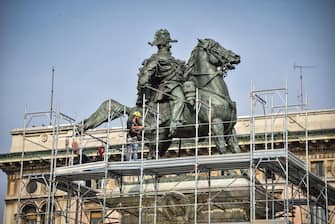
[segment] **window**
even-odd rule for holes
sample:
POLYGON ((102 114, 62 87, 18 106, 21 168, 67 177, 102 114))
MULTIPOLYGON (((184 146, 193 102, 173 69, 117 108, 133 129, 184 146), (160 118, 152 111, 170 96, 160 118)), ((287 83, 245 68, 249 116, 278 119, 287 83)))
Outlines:
POLYGON ((28 224, 37 224, 37 220, 36 207, 32 204, 28 204, 27 206, 26 204, 22 210, 22 219, 23 223, 28 224))
POLYGON ((37 184, 35 180, 30 180, 26 186, 26 191, 30 194, 34 193, 35 191, 36 193, 37 188, 37 184))
POLYGON ((311 172, 318 176, 322 177, 323 175, 324 177, 324 161, 315 161, 311 162, 311 172))
POLYGON ((100 211, 92 211, 90 214, 90 224, 102 224, 103 222, 102 216, 102 212, 100 211))

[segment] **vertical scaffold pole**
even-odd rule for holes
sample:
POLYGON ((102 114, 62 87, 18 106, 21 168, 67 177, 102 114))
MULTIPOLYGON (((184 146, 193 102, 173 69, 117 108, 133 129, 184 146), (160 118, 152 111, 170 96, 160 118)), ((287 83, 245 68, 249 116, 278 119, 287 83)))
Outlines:
POLYGON ((212 112, 211 97, 209 99, 209 105, 208 120, 209 125, 208 136, 209 137, 208 144, 209 144, 208 149, 208 153, 211 157, 211 147, 212 141, 211 143, 212 138, 211 140, 212 133, 211 129, 212 125, 211 126, 212 122, 212 112))
MULTIPOLYGON (((81 213, 81 193, 80 195, 81 184, 79 183, 78 185, 76 199, 75 216, 75 224, 81 223, 80 222, 81 217, 80 213, 81 213), (79 215, 80 215, 80 217, 78 217, 79 215)), ((82 120, 79 132, 80 137, 79 152, 79 164, 83 163, 82 162, 82 157, 83 139, 83 130, 84 124, 82 120)))
POLYGON ((198 87, 196 90, 196 121, 195 128, 196 132, 195 141, 195 180, 194 199, 194 223, 197 224, 197 212, 198 188, 198 148, 199 122, 199 100, 199 96, 198 87))
POLYGON ((70 217, 71 201, 71 195, 69 187, 69 183, 65 184, 67 185, 66 202, 66 206, 65 204, 66 208, 65 215, 65 224, 69 224, 70 222, 70 217))
POLYGON ((268 115, 267 117, 268 109, 268 103, 267 96, 265 96, 265 104, 263 104, 264 118, 265 122, 264 129, 265 135, 264 133, 265 146, 265 150, 268 150, 268 115))
POLYGON ((305 114, 305 147, 306 165, 305 169, 306 173, 306 192, 307 210, 307 222, 308 224, 311 223, 311 216, 310 203, 310 199, 309 182, 309 159, 308 134, 308 113, 306 109, 305 114))
POLYGON ((52 70, 52 81, 51 90, 51 94, 50 109, 50 120, 49 124, 52 125, 53 110, 53 106, 54 90, 54 75, 55 69, 53 65, 52 70))
MULTIPOLYGON (((79 209, 79 200, 80 194, 78 190, 76 197, 77 197, 76 200, 76 205, 75 210, 76 208, 75 214, 75 218, 74 223, 76 224, 80 223, 78 221, 78 215, 79 211, 78 213, 79 209)), ((80 187, 79 185, 78 189, 80 187)))
POLYGON ((275 191, 275 187, 274 178, 275 180, 274 176, 275 177, 273 172, 271 170, 271 188, 272 186, 271 191, 272 207, 272 218, 274 221, 275 217, 275 197, 274 195, 275 191))
POLYGON ((24 182, 23 177, 24 162, 25 150, 25 139, 26 135, 27 117, 27 109, 25 106, 24 118, 24 122, 22 138, 22 148, 20 166, 20 182, 19 186, 20 186, 18 194, 18 200, 16 212, 16 224, 19 224, 20 216, 21 199, 24 182))
MULTIPOLYGON (((160 112, 159 103, 157 103, 156 116, 156 153, 155 157, 157 161, 158 159, 159 141, 159 128, 160 112)), ((157 222, 157 190, 158 190, 157 186, 157 182, 158 180, 157 175, 155 175, 154 180, 154 224, 158 223, 157 222)))
POLYGON ((208 224, 212 223, 211 222, 211 171, 208 171, 208 224))
POLYGON ((54 201, 55 182, 54 171, 56 161, 55 155, 56 151, 57 137, 57 129, 56 125, 57 119, 57 113, 54 113, 52 119, 52 145, 50 163, 49 183, 48 188, 48 196, 47 213, 47 217, 48 223, 53 223, 54 201))
MULTIPOLYGON (((274 150, 274 103, 274 97, 272 94, 271 99, 271 150, 274 150)), ((275 190, 274 183, 274 173, 271 171, 271 205, 271 213, 272 217, 270 218, 274 219, 275 217, 275 205, 274 188, 275 190)))
POLYGON ((155 193, 154 198, 154 224, 157 224, 157 193, 158 189, 157 185, 158 179, 157 175, 155 175, 154 180, 154 195, 155 193))
POLYGON ((159 126, 160 112, 159 103, 157 103, 156 116, 156 153, 155 151, 156 155, 155 153, 156 160, 158 160, 159 142, 159 126))
MULTIPOLYGON (((122 144, 121 156, 121 160, 123 163, 124 159, 125 145, 125 144, 122 144)), ((122 127, 122 131, 123 130, 127 129, 127 122, 126 120, 125 125, 123 123, 122 127)), ((124 110, 123 115, 124 119, 126 116, 126 106, 124 106, 124 110)), ((124 134, 124 142, 126 143, 127 141, 127 134, 124 134)), ((122 176, 121 177, 122 179, 122 176)))
MULTIPOLYGON (((139 210, 139 224, 143 223, 142 222, 142 209, 143 191, 143 176, 144 154, 144 133, 145 129, 143 129, 142 133, 141 148, 141 160, 140 177, 140 189, 139 210)), ((143 94, 142 111, 142 115, 143 119, 142 124, 143 122, 143 127, 145 128, 145 94, 143 94)))
POLYGON ((274 106, 274 98, 275 97, 271 96, 271 150, 274 150, 274 108, 273 110, 274 106))
POLYGON ((328 183, 327 174, 327 170, 325 173, 325 181, 324 179, 325 183, 325 204, 326 202, 325 209, 325 213, 326 223, 329 223, 330 220, 328 218, 328 183))
POLYGON ((268 173, 269 171, 266 167, 265 172, 265 190, 266 194, 265 197, 266 197, 265 201, 266 207, 265 205, 266 213, 266 222, 268 222, 269 218, 269 209, 268 194, 268 173))
POLYGON ((52 174, 50 177, 52 185, 52 197, 50 214, 52 222, 52 224, 54 220, 53 218, 55 210, 55 203, 56 185, 56 179, 55 172, 57 165, 57 159, 58 149, 57 151, 58 145, 59 126, 59 124, 60 116, 58 107, 57 106, 56 111, 55 118, 53 126, 53 130, 55 130, 53 134, 53 145, 52 149, 53 153, 52 152, 53 158, 53 164, 52 171, 51 169, 52 174))
MULTIPOLYGON (((65 224, 69 224, 70 222, 70 213, 72 197, 72 193, 69 186, 71 184, 67 182, 66 184, 65 182, 66 187, 66 191, 65 189, 66 194, 64 195, 65 201, 65 211, 62 211, 64 218, 65 224)), ((73 156, 71 152, 70 154, 69 140, 69 136, 66 136, 65 141, 66 154, 65 161, 65 167, 70 166, 73 164, 73 156)), ((76 130, 76 124, 75 119, 68 117, 65 115, 59 112, 59 118, 64 118, 69 122, 72 127, 72 137, 73 137, 76 130)), ((59 131, 60 125, 58 121, 58 135, 57 135, 59 138, 59 131)), ((56 165, 55 167, 55 178, 56 176, 56 165)), ((58 140, 57 143, 57 147, 56 147, 58 150, 58 140)), ((70 151, 73 152, 73 150, 70 151)), ((63 210, 62 207, 61 210, 63 210)))
POLYGON ((106 204, 107 198, 106 200, 107 188, 108 169, 109 149, 110 141, 109 143, 110 138, 110 134, 111 110, 111 100, 109 100, 108 105, 108 117, 107 122, 108 120, 107 127, 107 132, 106 147, 104 155, 104 159, 105 165, 104 173, 103 190, 103 207, 102 211, 103 223, 105 223, 106 215, 106 204))
MULTIPOLYGON (((79 217, 79 223, 81 224, 82 222, 83 206, 83 202, 80 187, 81 189, 80 183, 78 186, 78 201, 79 217)), ((84 121, 82 121, 80 137, 80 142, 79 146, 80 150, 80 164, 82 164, 83 158, 82 153, 83 155, 83 149, 84 145, 83 141, 84 127, 84 121)), ((78 213, 78 210, 75 212, 78 213)))
POLYGON ((83 219, 83 199, 81 195, 80 194, 79 192, 80 198, 79 202, 80 206, 80 214, 79 212, 80 217, 79 215, 80 219, 79 222, 80 224, 84 222, 82 221, 83 219))
MULTIPOLYGON (((293 212, 294 206, 293 208, 294 202, 294 198, 293 200, 294 196, 294 186, 295 185, 291 184, 291 196, 292 210, 293 212)), ((293 215, 291 215, 291 223, 294 223, 295 216, 293 215)))
POLYGON ((50 167, 49 178, 48 193, 47 206, 46 210, 47 212, 46 217, 47 223, 51 224, 51 213, 50 211, 51 207, 51 203, 52 185, 53 187, 52 180, 53 179, 52 176, 53 162, 54 145, 55 141, 54 136, 55 136, 54 123, 55 123, 54 118, 55 120, 54 115, 51 120, 50 125, 52 125, 52 147, 50 157, 50 167))
POLYGON ((253 82, 251 82, 251 95, 250 93, 251 101, 251 105, 250 103, 251 111, 250 130, 250 165, 249 169, 250 177, 249 186, 250 184, 250 190, 249 194, 250 198, 250 223, 253 223, 255 219, 255 202, 254 193, 255 189, 254 180, 254 167, 253 158, 254 148, 255 128, 254 108, 255 98, 254 91, 253 82))
MULTIPOLYGON (((211 143, 212 145, 211 139, 212 131, 211 133, 212 121, 212 109, 211 96, 209 99, 209 110, 208 115, 209 131, 209 135, 208 133, 209 139, 209 147, 208 152, 211 157, 211 143)), ((211 171, 208 171, 208 223, 210 224, 211 222, 211 171)))
POLYGON ((288 85, 286 80, 285 87, 285 110, 284 125, 285 139, 284 137, 285 145, 285 187, 285 193, 284 191, 285 197, 285 204, 286 210, 285 219, 286 223, 289 223, 289 204, 288 185, 288 178, 289 174, 288 159, 288 85))

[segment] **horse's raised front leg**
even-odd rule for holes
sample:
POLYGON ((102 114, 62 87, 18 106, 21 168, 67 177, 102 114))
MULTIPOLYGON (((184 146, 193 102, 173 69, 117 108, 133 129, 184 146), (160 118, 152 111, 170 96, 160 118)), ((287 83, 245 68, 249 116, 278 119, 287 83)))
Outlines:
POLYGON ((94 128, 100 125, 108 120, 108 109, 110 106, 109 104, 109 100, 107 100, 103 102, 95 112, 86 119, 84 121, 84 131, 94 128))
POLYGON ((223 154, 227 153, 226 148, 226 142, 224 136, 223 137, 224 131, 224 127, 222 119, 216 118, 212 120, 212 125, 211 129, 215 137, 213 137, 216 145, 217 150, 221 153, 219 154, 223 154))

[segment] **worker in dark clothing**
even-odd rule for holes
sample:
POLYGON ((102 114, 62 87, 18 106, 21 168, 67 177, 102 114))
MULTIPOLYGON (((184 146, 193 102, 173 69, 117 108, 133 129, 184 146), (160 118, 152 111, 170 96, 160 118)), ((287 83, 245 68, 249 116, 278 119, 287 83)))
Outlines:
POLYGON ((132 148, 133 156, 133 160, 137 160, 138 135, 142 132, 140 131, 143 130, 143 126, 141 125, 140 120, 142 116, 141 112, 137 111, 135 111, 131 119, 128 119, 127 124, 127 129, 129 130, 127 134, 127 138, 126 157, 126 161, 129 161, 131 156, 130 157, 131 152, 130 148, 132 148))

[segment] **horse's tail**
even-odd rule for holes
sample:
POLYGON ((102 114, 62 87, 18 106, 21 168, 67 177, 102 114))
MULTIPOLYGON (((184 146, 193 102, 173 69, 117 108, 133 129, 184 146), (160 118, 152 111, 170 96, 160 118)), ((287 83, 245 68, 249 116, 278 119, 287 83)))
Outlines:
POLYGON ((111 99, 104 101, 94 113, 87 118, 82 121, 79 125, 82 123, 84 124, 83 127, 84 131, 95 128, 102 124, 103 123, 108 121, 108 117, 110 116, 110 120, 113 120, 118 118, 124 115, 125 114, 129 115, 130 112, 132 108, 126 106, 112 99, 111 99))

